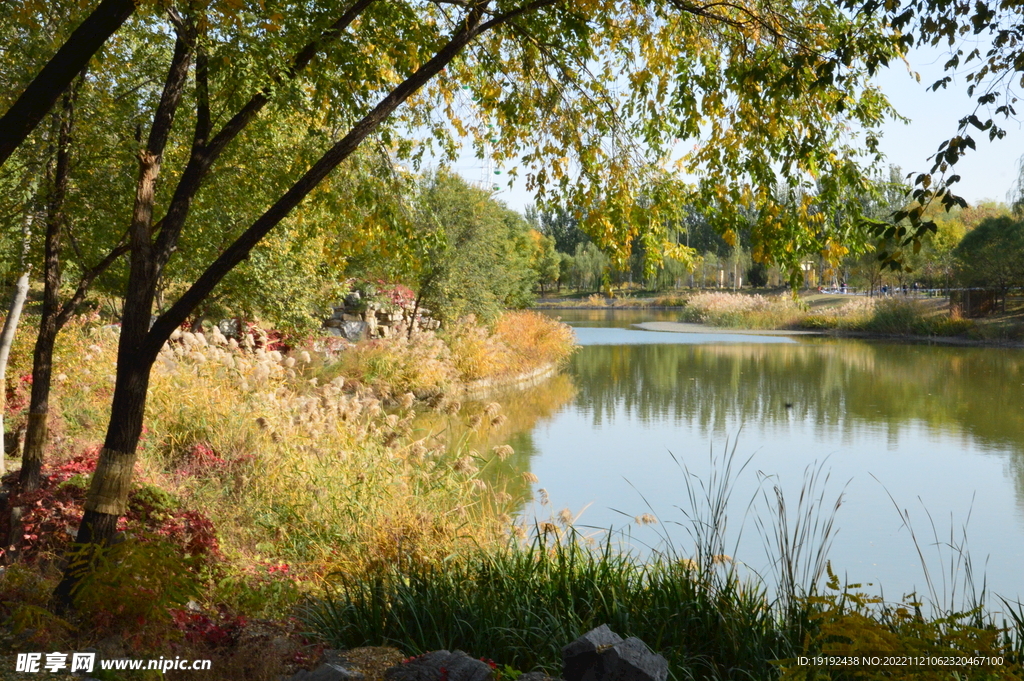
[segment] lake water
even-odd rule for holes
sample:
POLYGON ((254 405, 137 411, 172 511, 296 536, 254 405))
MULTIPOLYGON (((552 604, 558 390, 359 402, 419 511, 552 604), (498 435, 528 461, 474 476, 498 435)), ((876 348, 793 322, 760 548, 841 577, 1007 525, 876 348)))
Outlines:
POLYGON ((692 548, 685 511, 689 511, 685 467, 695 480, 711 481, 711 461, 735 446, 736 466, 753 456, 747 468, 737 477, 731 499, 729 537, 737 542, 734 557, 748 569, 769 577, 772 571, 754 517, 765 519, 773 486, 780 486, 791 509, 796 507, 807 468, 818 465, 831 476, 824 487, 826 507, 843 495, 830 556, 835 570, 850 581, 880 584, 888 598, 926 589, 921 560, 900 511, 907 512, 940 598, 964 577, 951 563, 948 543, 966 541, 978 585, 985 576, 990 591, 1015 599, 1024 591, 1024 350, 939 346, 817 338, 652 332, 631 328, 635 322, 675 320, 671 311, 552 311, 574 327, 581 347, 560 377, 507 399, 509 420, 499 437, 517 450, 507 467, 537 474, 533 503, 523 511, 544 518, 565 508, 580 515, 576 527, 630 527, 632 542, 641 553, 668 536, 683 554, 692 548), (662 522, 641 527, 632 518, 654 512, 662 522), (541 506, 542 488, 551 502, 541 506))

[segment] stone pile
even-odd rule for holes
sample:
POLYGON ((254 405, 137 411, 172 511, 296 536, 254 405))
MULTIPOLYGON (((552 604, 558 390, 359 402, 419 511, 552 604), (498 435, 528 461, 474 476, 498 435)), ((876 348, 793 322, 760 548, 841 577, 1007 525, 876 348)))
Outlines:
POLYGON ((414 311, 413 307, 364 299, 360 292, 356 291, 347 295, 342 304, 334 307, 332 316, 324 324, 326 331, 329 335, 342 337, 354 342, 368 338, 384 338, 408 330, 411 324, 415 330, 434 330, 440 327, 440 322, 430 317, 430 310, 422 307, 414 311))
MULTIPOLYGON (((664 657, 651 651, 639 638, 631 637, 624 640, 604 624, 583 635, 562 649, 563 666, 561 679, 550 677, 542 672, 531 672, 521 675, 517 681, 667 681, 668 663, 664 657)), ((461 651, 438 650, 408 660, 387 670, 384 675, 384 681, 494 681, 492 666, 461 651)), ((301 671, 287 681, 365 681, 360 673, 331 658, 335 651, 325 651, 325 663, 312 672, 301 671)))

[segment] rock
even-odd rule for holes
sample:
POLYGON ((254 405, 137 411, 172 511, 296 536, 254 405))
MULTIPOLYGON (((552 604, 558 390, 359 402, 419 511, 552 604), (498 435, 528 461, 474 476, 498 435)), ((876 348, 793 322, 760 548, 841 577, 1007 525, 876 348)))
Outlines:
POLYGON ((362 674, 335 663, 328 662, 321 665, 312 671, 301 670, 286 680, 288 681, 362 681, 364 678, 362 674))
POLYGON ((221 334, 228 338, 236 338, 240 336, 241 332, 239 319, 235 318, 230 319, 225 319, 218 322, 217 326, 221 334))
POLYGON ((653 653, 639 638, 631 637, 624 641, 605 625, 601 625, 563 648, 563 677, 568 681, 666 681, 668 672, 667 660, 663 656, 653 653))
POLYGON ((367 325, 365 322, 355 321, 344 321, 341 325, 340 330, 342 335, 347 339, 354 342, 360 341, 367 332, 367 325))
POLYGON ((342 313, 341 319, 344 321, 363 321, 363 315, 350 313, 342 313))
POLYGON ((327 320, 324 324, 324 326, 330 328, 340 328, 343 322, 340 319, 332 319, 327 320))
POLYGON ((462 651, 450 652, 446 650, 439 650, 415 658, 406 663, 394 666, 385 672, 385 681, 492 681, 493 675, 491 667, 482 661, 470 657, 462 651))
POLYGON ((631 636, 621 643, 614 645, 602 654, 604 673, 603 681, 666 681, 668 673, 668 663, 664 657, 651 651, 644 642, 637 638, 631 636))
POLYGON ((358 291, 353 291, 345 296, 344 303, 346 307, 357 307, 360 305, 362 297, 358 291))
POLYGON ((562 681, 560 680, 549 676, 543 672, 529 672, 523 674, 518 677, 517 681, 562 681))
POLYGON ((326 329, 327 335, 335 337, 343 337, 343 334, 341 328, 335 327, 330 327, 326 329))
POLYGON ((622 638, 610 630, 608 626, 604 624, 586 633, 562 648, 563 670, 562 677, 567 681, 593 681, 601 676, 600 672, 596 676, 592 673, 602 667, 601 653, 616 644, 622 642, 622 638))

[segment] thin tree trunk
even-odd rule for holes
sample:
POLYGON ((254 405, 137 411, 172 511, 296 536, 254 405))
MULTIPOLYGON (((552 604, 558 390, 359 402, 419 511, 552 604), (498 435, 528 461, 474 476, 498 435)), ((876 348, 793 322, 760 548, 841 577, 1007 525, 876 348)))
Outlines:
POLYGON ((75 96, 84 79, 84 71, 79 78, 77 87, 65 93, 60 119, 52 190, 47 209, 43 278, 44 290, 40 324, 33 356, 31 399, 19 480, 23 491, 35 490, 38 486, 47 435, 48 401, 51 385, 53 351, 58 330, 60 274, 60 253, 64 213, 64 202, 68 185, 75 96))
POLYGON ((32 205, 34 189, 30 187, 22 228, 22 246, 19 265, 22 272, 15 285, 14 292, 0 337, 0 476, 6 472, 6 449, 4 425, 4 415, 6 408, 6 372, 9 356, 29 288, 30 265, 28 263, 28 252, 30 244, 32 221, 32 205))
POLYGON ((102 0, 93 12, 85 19, 44 67, 0 120, 0 167, 38 124, 73 80, 86 66, 92 57, 135 10, 134 0, 102 0))
MULTIPOLYGON (((3 445, 3 416, 6 405, 6 371, 10 349, 13 343, 25 299, 26 299, 29 287, 29 273, 26 269, 16 282, 15 290, 2 332, 0 332, 0 445, 3 445)), ((6 450, 0 450, 0 474, 6 473, 6 450)))

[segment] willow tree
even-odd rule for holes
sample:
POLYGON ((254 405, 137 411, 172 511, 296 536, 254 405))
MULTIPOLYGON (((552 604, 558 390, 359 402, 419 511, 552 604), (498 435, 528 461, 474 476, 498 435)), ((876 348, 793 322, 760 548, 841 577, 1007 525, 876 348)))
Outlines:
MULTIPOLYGON (((682 138, 696 144, 681 163, 702 178, 691 190, 724 206, 732 199, 765 209, 757 233, 760 247, 785 259, 790 250, 826 246, 820 219, 804 206, 785 216, 770 210, 775 184, 821 183, 820 207, 840 198, 842 185, 861 182, 862 157, 843 134, 852 125, 873 128, 887 112, 885 100, 864 82, 868 74, 897 54, 892 39, 868 19, 852 18, 824 3, 694 2, 687 0, 471 0, 467 2, 296 2, 281 0, 248 6, 228 19, 219 3, 183 3, 150 20, 166 22, 165 39, 175 44, 146 141, 141 145, 129 233, 130 259, 110 420, 76 540, 79 545, 103 544, 113 537, 130 488, 152 364, 168 338, 239 264, 345 161, 370 140, 414 159, 423 149, 398 143, 401 132, 428 130, 442 150, 452 152, 459 134, 473 135, 501 163, 522 163, 532 188, 556 188, 587 208, 590 237, 619 256, 633 239, 644 239, 651 251, 672 249, 663 237, 664 222, 684 197, 682 181, 668 172, 672 141, 682 138), (184 249, 192 205, 229 146, 244 145, 253 121, 263 119, 286 125, 295 110, 308 110, 322 131, 318 159, 292 171, 291 184, 248 224, 201 225, 216 232, 224 245, 189 286, 152 322, 159 278, 172 259, 195 256, 184 249), (171 179, 158 182, 174 131, 187 124, 190 132, 181 163, 169 165, 171 179)), ((83 561, 72 561, 57 594, 68 599, 83 561)))

